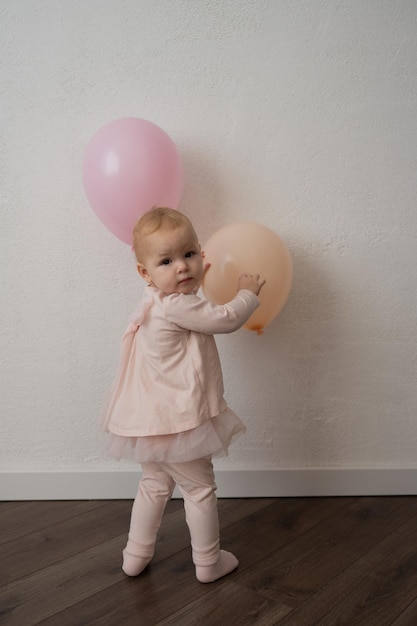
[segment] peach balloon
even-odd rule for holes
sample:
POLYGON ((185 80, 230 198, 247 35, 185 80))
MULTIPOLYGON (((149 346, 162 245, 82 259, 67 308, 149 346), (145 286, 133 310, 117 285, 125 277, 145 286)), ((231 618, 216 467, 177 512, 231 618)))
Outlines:
POLYGON ((285 305, 291 288, 293 272, 291 257, 285 244, 275 232, 268 228, 259 224, 250 222, 242 222, 227 225, 216 232, 209 240, 204 247, 205 261, 211 265, 204 279, 203 290, 207 299, 219 304, 223 304, 231 300, 236 292, 238 278, 242 273, 259 274, 267 280, 260 294, 260 305, 243 327, 261 334, 263 330, 279 313, 285 305))

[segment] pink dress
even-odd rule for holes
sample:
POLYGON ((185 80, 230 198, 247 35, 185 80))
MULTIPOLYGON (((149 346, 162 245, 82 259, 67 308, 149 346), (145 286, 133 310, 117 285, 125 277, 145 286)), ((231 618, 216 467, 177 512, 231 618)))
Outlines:
POLYGON ((242 326, 259 304, 258 296, 247 290, 242 290, 226 305, 216 305, 193 294, 167 294, 148 286, 146 295, 123 336, 119 369, 102 418, 103 428, 110 433, 107 448, 108 454, 114 458, 126 458, 141 462, 184 462, 208 456, 225 456, 232 440, 246 430, 242 421, 227 405, 223 395, 223 382, 218 354, 213 334, 232 332, 242 326))

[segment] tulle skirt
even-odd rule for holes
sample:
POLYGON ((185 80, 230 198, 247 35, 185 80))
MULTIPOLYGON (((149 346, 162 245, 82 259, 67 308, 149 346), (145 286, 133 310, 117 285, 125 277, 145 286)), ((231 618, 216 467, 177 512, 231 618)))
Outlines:
POLYGON ((229 446, 235 438, 246 431, 246 427, 239 417, 228 407, 224 412, 193 429, 183 432, 174 434, 139 437, 125 437, 109 433, 106 451, 111 458, 133 460, 139 463, 146 462, 158 462, 177 463, 190 461, 210 455, 214 457, 227 456, 229 446))

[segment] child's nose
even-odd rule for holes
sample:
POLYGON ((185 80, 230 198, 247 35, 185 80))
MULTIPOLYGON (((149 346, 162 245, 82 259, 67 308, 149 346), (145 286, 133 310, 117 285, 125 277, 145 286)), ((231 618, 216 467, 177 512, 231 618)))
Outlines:
POLYGON ((184 271, 188 268, 186 259, 180 259, 177 265, 178 272, 179 271, 184 271))

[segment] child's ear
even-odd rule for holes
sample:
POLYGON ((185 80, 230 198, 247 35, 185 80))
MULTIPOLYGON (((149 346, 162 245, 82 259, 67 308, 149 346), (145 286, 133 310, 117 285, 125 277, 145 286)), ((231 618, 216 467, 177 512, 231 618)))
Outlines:
POLYGON ((140 275, 145 281, 145 282, 150 283, 151 281, 151 279, 146 269, 142 264, 138 263, 137 266, 137 270, 140 275))

